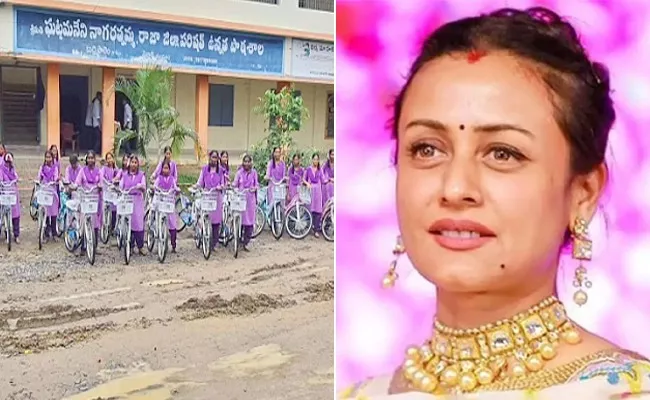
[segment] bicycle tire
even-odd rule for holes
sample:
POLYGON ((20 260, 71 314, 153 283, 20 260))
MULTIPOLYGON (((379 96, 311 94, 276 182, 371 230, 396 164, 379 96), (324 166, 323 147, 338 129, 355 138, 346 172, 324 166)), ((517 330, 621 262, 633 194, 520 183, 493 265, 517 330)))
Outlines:
POLYGON ((209 260, 212 250, 212 233, 210 217, 209 215, 204 216, 202 223, 203 225, 202 243, 201 246, 203 255, 205 260, 209 260))
POLYGON ((35 192, 36 188, 34 186, 30 197, 30 204, 29 209, 30 217, 31 217, 33 221, 37 221, 38 215, 38 207, 35 200, 35 192))
POLYGON ((278 240, 282 237, 284 229, 284 211, 280 203, 275 203, 271 209, 271 227, 270 225, 272 235, 278 240), (276 222, 276 209, 280 219, 276 222))
POLYGON ((148 252, 151 253, 155 245, 156 234, 155 229, 155 213, 153 213, 148 209, 145 214, 145 219, 144 217, 145 224, 144 229, 145 227, 145 240, 148 252))
POLYGON ((124 258, 125 265, 129 265, 130 261, 131 253, 130 233, 128 232, 124 232, 119 236, 121 236, 122 246, 123 260, 124 258))
POLYGON ((11 250, 12 234, 12 230, 13 230, 11 218, 9 216, 9 212, 6 212, 3 217, 4 221, 3 225, 5 232, 7 247, 9 253, 11 250))
POLYGON ((313 221, 311 213, 303 204, 296 204, 290 208, 287 212, 285 220, 285 227, 289 236, 297 240, 301 240, 308 236, 312 229, 313 225, 313 221), (304 218, 307 225, 304 231, 298 232, 294 231, 295 226, 291 227, 290 221, 296 221, 301 220, 304 218), (292 215, 294 216, 292 219, 292 215))
POLYGON ((46 223, 44 213, 45 215, 45 210, 39 207, 38 216, 39 235, 38 246, 39 250, 43 250, 42 249, 45 239, 45 235, 46 223))
POLYGON ((169 237, 168 230, 164 228, 167 224, 166 219, 168 217, 162 216, 160 225, 159 230, 160 230, 159 235, 160 236, 157 242, 158 248, 158 260, 161 265, 165 261, 168 249, 168 245, 169 237))
POLYGON ((112 214, 110 208, 105 208, 102 220, 102 224, 100 232, 100 238, 101 242, 105 245, 109 243, 110 237, 110 228, 112 224, 112 214))
POLYGON ((231 226, 233 238, 232 240, 233 244, 233 254, 234 258, 238 258, 241 237, 240 239, 240 216, 235 214, 232 218, 232 226, 231 226))
POLYGON ((95 261, 95 255, 96 241, 94 237, 94 227, 92 223, 92 219, 89 215, 86 219, 84 229, 84 237, 86 248, 86 253, 87 259, 90 265, 94 265, 95 261))
POLYGON ((255 238, 259 236, 264 229, 267 223, 265 214, 263 208, 259 205, 257 205, 255 215, 255 223, 251 238, 255 238))
POLYGON ((177 228, 177 232, 179 233, 183 231, 185 229, 186 225, 185 220, 182 215, 182 214, 187 213, 189 214, 191 212, 187 208, 183 208, 181 197, 179 196, 176 200, 175 204, 175 208, 177 216, 178 225, 177 228))
POLYGON ((329 242, 333 242, 335 237, 334 223, 333 214, 330 207, 323 216, 321 223, 321 232, 325 240, 329 242), (329 225, 332 227, 331 231, 327 229, 329 225))

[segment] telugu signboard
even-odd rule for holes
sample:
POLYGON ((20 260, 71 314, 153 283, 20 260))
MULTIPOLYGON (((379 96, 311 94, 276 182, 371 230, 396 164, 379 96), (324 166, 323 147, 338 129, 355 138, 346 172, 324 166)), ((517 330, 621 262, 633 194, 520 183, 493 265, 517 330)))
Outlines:
POLYGON ((257 34, 199 28, 179 25, 47 10, 15 7, 15 52, 20 53, 43 54, 79 59, 113 61, 141 65, 155 65, 230 72, 275 75, 283 75, 284 38, 257 34))
POLYGON ((334 43, 303 40, 299 39, 292 39, 291 70, 291 75, 297 77, 324 80, 334 80, 334 43))

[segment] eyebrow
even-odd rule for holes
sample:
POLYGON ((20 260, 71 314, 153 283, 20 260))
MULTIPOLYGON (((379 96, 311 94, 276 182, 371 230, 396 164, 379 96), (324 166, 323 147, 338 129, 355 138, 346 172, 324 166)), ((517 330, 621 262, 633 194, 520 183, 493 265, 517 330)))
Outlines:
MULTIPOLYGON (((534 139, 533 133, 524 128, 517 125, 504 123, 499 123, 497 124, 487 124, 471 126, 469 128, 475 132, 488 133, 494 133, 504 131, 513 131, 521 133, 534 139)), ((439 121, 430 119, 418 119, 411 121, 407 124, 405 129, 408 129, 412 127, 421 126, 438 131, 447 132, 450 130, 448 126, 439 121)))

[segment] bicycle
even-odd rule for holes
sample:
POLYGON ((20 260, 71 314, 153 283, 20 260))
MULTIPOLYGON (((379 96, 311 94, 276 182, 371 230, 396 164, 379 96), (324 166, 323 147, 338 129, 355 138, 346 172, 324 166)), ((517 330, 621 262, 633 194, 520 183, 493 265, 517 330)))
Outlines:
POLYGON ((117 207, 116 238, 118 242, 118 248, 122 254, 126 266, 130 263, 131 251, 131 221, 134 210, 134 201, 132 197, 133 188, 126 190, 120 189, 116 189, 118 194, 117 207))
POLYGON ((254 188, 250 189, 246 189, 240 190, 230 189, 229 198, 229 220, 223 223, 228 226, 232 236, 233 249, 232 249, 234 258, 238 258, 239 247, 242 236, 242 227, 241 214, 245 212, 247 208, 247 191, 253 192, 257 189, 254 188))
POLYGON ((169 234, 168 215, 174 213, 175 209, 175 203, 176 191, 173 189, 166 191, 155 188, 152 200, 153 222, 147 231, 148 238, 154 241, 157 246, 157 255, 159 263, 163 263, 166 257, 169 246, 169 234))
POLYGON ((305 238, 311 230, 313 225, 313 219, 310 211, 306 206, 306 204, 311 204, 311 191, 309 187, 302 185, 298 187, 298 194, 292 199, 287 207, 285 222, 285 227, 290 237, 300 240, 305 238))
POLYGON ((204 258, 208 260, 212 251, 212 226, 210 213, 216 211, 217 207, 217 191, 222 189, 216 188, 210 189, 189 189, 194 196, 194 200, 196 215, 194 226, 194 238, 196 247, 201 248, 204 258))
POLYGON ((285 219, 285 209, 284 205, 286 200, 286 194, 287 186, 283 183, 277 184, 271 183, 273 198, 273 200, 267 215, 267 221, 271 230, 272 235, 278 240, 280 239, 283 234, 285 219))
POLYGON ((321 226, 321 231, 325 240, 330 242, 334 242, 335 228, 334 230, 335 218, 335 212, 334 197, 329 198, 324 207, 324 209, 321 226))
POLYGON ((59 213, 56 220, 56 233, 59 238, 67 231, 68 225, 68 216, 69 210, 66 204, 70 200, 68 192, 69 183, 62 181, 59 185, 59 201, 60 199, 59 213))
MULTIPOLYGON (((34 191, 37 207, 37 214, 38 246, 39 250, 42 250, 43 245, 45 242, 45 233, 47 226, 47 212, 46 208, 52 206, 54 203, 54 193, 53 186, 58 183, 55 181, 46 183, 42 183, 38 181, 34 181, 35 186, 34 191)), ((52 235, 54 235, 55 227, 51 227, 52 235)))
POLYGON ((94 265, 96 253, 97 243, 93 220, 93 216, 97 217, 99 198, 99 186, 94 186, 89 189, 86 189, 79 187, 75 190, 80 194, 80 210, 79 217, 81 221, 81 241, 85 243, 85 247, 86 255, 90 265, 94 265))
POLYGON ((103 205, 102 214, 102 222, 100 232, 100 239, 103 244, 107 244, 112 233, 111 231, 113 215, 112 210, 112 206, 116 205, 118 196, 114 186, 112 183, 104 179, 102 190, 102 201, 103 205))
POLYGON ((7 182, 0 181, 0 235, 4 231, 8 251, 11 251, 11 246, 13 230, 13 224, 12 209, 17 203, 17 191, 14 186, 19 181, 15 180, 7 182))
MULTIPOLYGON (((81 228, 79 224, 80 218, 80 202, 77 195, 68 198, 64 190, 62 198, 62 202, 64 199, 64 210, 59 215, 57 219, 57 224, 60 223, 64 226, 64 243, 65 247, 70 253, 74 253, 81 244, 81 228), (59 222, 59 219, 63 219, 63 222, 59 222)), ((64 187, 68 187, 68 184, 64 182, 64 187)))

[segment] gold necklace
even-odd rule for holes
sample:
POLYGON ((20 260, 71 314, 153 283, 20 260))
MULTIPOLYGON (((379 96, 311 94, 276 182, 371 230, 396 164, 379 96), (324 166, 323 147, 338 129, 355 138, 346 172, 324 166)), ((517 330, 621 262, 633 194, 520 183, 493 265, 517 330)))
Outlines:
POLYGON ((521 378, 540 372, 544 366, 544 362, 555 358, 560 339, 571 345, 579 343, 581 339, 575 327, 567 317, 564 307, 555 296, 551 296, 524 312, 518 314, 511 318, 471 329, 452 329, 435 320, 435 337, 422 346, 409 348, 402 369, 405 378, 415 389, 433 394, 455 392, 472 392, 504 381, 521 378))

